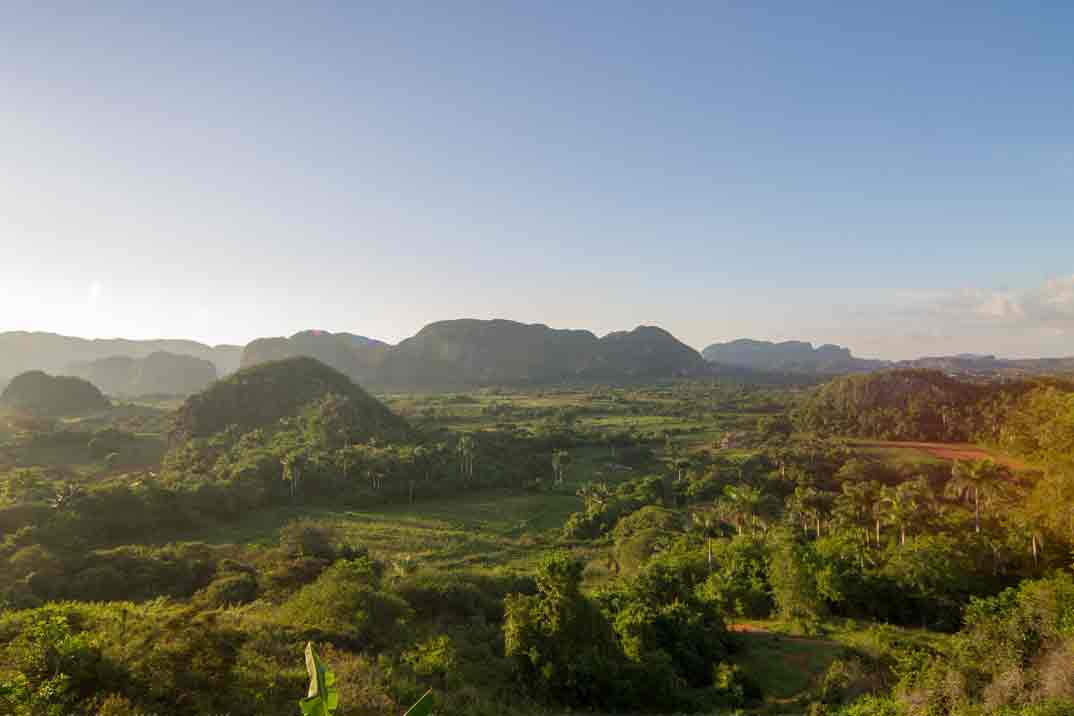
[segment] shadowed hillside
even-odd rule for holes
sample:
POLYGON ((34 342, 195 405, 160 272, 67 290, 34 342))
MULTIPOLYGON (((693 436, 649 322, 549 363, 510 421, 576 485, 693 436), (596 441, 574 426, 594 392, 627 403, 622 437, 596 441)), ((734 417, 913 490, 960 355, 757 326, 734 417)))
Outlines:
POLYGON ((191 356, 157 352, 143 358, 134 358, 126 356, 115 356, 89 362, 72 364, 69 372, 91 382, 107 394, 118 396, 171 395, 188 395, 203 389, 217 379, 217 370, 212 362, 191 356))
POLYGON ((327 395, 336 395, 346 400, 356 425, 355 433, 369 437, 406 434, 407 424, 340 372, 312 358, 299 357, 267 363, 244 369, 229 377, 215 383, 204 391, 190 397, 177 412, 173 432, 175 438, 202 437, 236 426, 241 433, 272 424, 283 418, 295 415, 301 408, 327 395))
POLYGON ((745 339, 741 339, 730 342, 712 344, 703 350, 705 360, 723 365, 744 367, 762 371, 820 374, 837 374, 870 371, 890 365, 884 361, 855 358, 847 348, 833 345, 822 345, 815 348, 811 343, 799 341, 789 341, 778 343, 745 339))
POLYGON ((322 331, 311 330, 300 332, 290 337, 260 338, 248 344, 242 353, 241 367, 245 368, 266 362, 300 356, 312 357, 356 380, 367 381, 375 378, 377 371, 391 346, 380 341, 348 333, 330 333, 322 331))
POLYGON ((510 384, 544 384, 572 380, 612 382, 642 378, 666 378, 702 374, 707 368, 700 355, 662 329, 642 326, 632 331, 613 333, 599 339, 590 331, 554 329, 542 324, 524 324, 513 321, 462 319, 431 324, 390 351, 378 379, 383 385, 429 387, 510 384))
POLYGON ((80 378, 64 376, 52 376, 40 371, 30 371, 13 378, 0 395, 0 404, 9 408, 40 416, 60 416, 73 415, 108 408, 110 403, 96 386, 80 378))
POLYGON ((380 382, 394 386, 451 386, 505 383, 538 383, 569 379, 581 375, 590 364, 598 343, 596 336, 587 331, 553 329, 541 324, 525 324, 504 320, 461 319, 431 323, 414 336, 402 342, 390 352, 379 377, 380 382))

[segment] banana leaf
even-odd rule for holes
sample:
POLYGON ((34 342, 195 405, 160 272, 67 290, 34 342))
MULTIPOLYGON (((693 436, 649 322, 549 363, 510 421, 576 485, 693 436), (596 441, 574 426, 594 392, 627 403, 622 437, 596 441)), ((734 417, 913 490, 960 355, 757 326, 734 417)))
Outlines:
POLYGON ((338 694, 335 684, 335 676, 333 672, 325 667, 317 655, 312 642, 308 642, 305 651, 305 658, 307 670, 310 676, 310 683, 307 697, 299 702, 303 716, 331 716, 338 705, 338 694))
POLYGON ((433 705, 432 691, 430 688, 403 716, 428 716, 432 713, 433 705))

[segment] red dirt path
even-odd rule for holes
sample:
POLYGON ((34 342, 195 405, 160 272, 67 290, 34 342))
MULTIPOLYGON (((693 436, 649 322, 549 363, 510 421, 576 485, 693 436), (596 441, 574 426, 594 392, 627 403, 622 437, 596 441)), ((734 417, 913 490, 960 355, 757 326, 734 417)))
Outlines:
POLYGON ((990 459, 1013 469, 1019 470, 1027 468, 1027 464, 1014 458, 993 453, 979 446, 967 443, 950 443, 903 441, 871 441, 855 443, 860 447, 867 447, 905 449, 917 450, 944 460, 971 460, 990 459))

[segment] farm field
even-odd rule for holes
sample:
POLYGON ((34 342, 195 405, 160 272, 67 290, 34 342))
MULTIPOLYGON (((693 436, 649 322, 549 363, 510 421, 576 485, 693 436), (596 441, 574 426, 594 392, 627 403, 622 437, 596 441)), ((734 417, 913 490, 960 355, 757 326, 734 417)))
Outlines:
POLYGON ((939 442, 905 441, 849 440, 850 444, 863 454, 909 460, 937 460, 944 461, 965 460, 970 461, 988 459, 1016 470, 1024 470, 1030 466, 1026 461, 1001 453, 993 449, 969 443, 947 443, 939 442))
POLYGON ((279 542, 281 530, 290 523, 300 520, 311 520, 335 532, 346 543, 366 547, 374 557, 413 568, 445 570, 503 567, 531 570, 537 555, 557 544, 560 530, 570 514, 580 508, 582 501, 572 493, 542 494, 520 494, 518 490, 486 489, 434 501, 420 501, 412 505, 390 505, 368 510, 352 510, 321 507, 284 507, 263 511, 249 519, 197 536, 211 544, 245 544, 271 546, 279 542))

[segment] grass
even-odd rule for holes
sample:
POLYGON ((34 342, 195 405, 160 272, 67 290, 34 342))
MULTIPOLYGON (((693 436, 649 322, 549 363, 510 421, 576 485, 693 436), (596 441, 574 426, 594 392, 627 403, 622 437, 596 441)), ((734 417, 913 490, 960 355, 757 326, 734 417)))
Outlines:
POLYGON ((775 704, 784 704, 796 701, 814 687, 832 662, 844 651, 844 647, 837 642, 825 639, 791 636, 769 631, 748 631, 735 634, 743 650, 733 659, 753 683, 761 685, 766 703, 775 704))
POLYGON ((922 450, 911 446, 904 447, 874 446, 855 446, 854 451, 859 454, 878 460, 901 470, 911 470, 918 467, 944 465, 945 461, 922 450))
POLYGON ((19 467, 65 467, 78 474, 100 476, 110 472, 140 470, 158 470, 166 448, 164 441, 156 435, 139 435, 120 446, 115 462, 110 469, 100 457, 93 455, 86 443, 46 444, 28 444, 9 447, 7 452, 19 467))
POLYGON ((822 624, 817 636, 798 636, 789 624, 778 620, 750 620, 731 625, 740 649, 732 659, 752 682, 761 686, 764 693, 764 705, 753 714, 803 713, 804 704, 819 685, 829 667, 838 659, 861 657, 876 659, 891 652, 893 644, 938 650, 942 650, 950 636, 924 630, 899 627, 849 620, 830 620, 822 624))
POLYGON ((1025 461, 1006 454, 991 447, 977 444, 909 441, 901 444, 897 441, 884 441, 852 439, 848 441, 857 453, 878 459, 897 467, 913 468, 919 466, 948 465, 954 459, 977 459, 990 458, 1017 471, 1025 470, 1033 467, 1025 461))
POLYGON ((407 558, 424 566, 443 569, 506 566, 527 568, 558 540, 559 530, 570 514, 580 508, 582 500, 570 494, 548 493, 521 493, 515 490, 497 489, 462 494, 453 499, 440 499, 408 505, 390 505, 367 510, 343 510, 298 506, 259 511, 240 523, 225 526, 199 537, 214 544, 276 544, 281 527, 296 519, 314 519, 336 528, 348 543, 369 548, 374 555, 389 560, 407 558))

